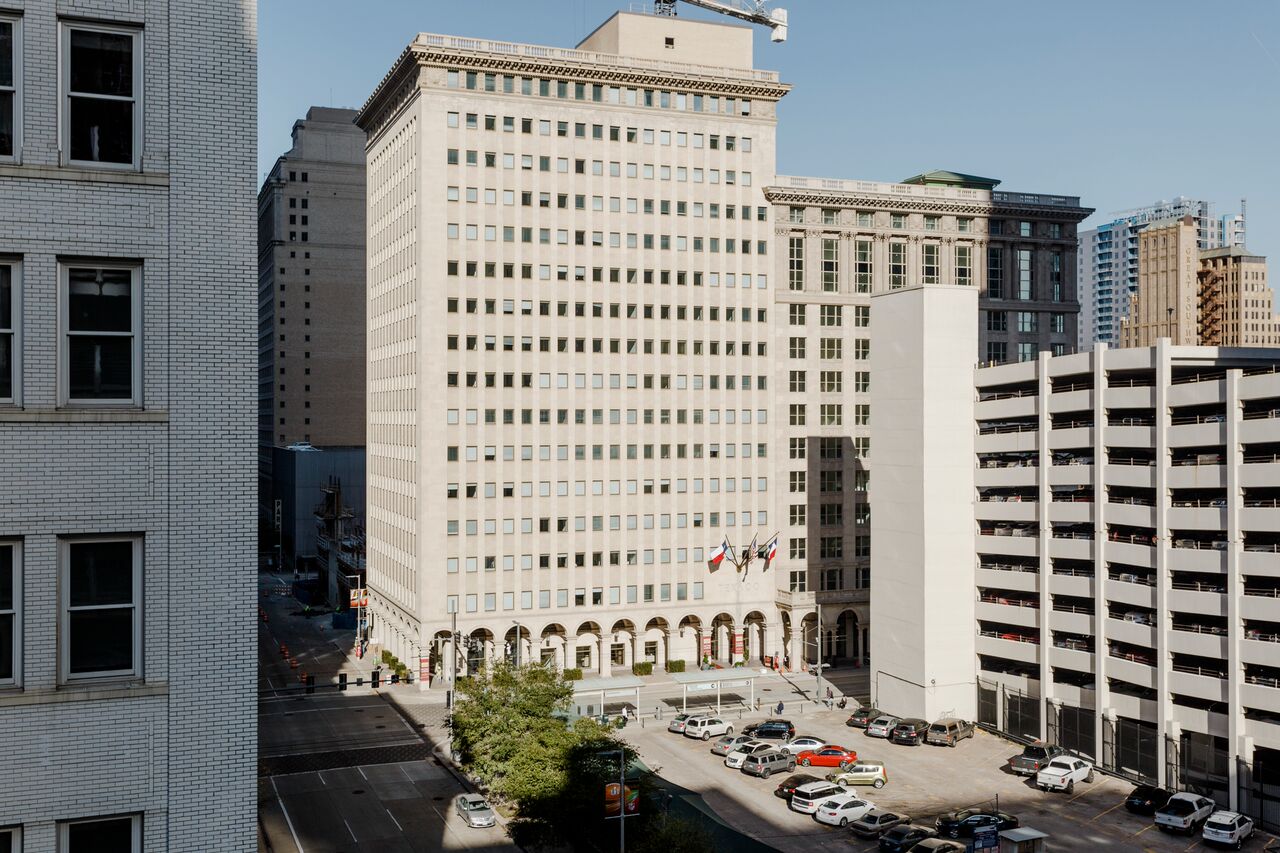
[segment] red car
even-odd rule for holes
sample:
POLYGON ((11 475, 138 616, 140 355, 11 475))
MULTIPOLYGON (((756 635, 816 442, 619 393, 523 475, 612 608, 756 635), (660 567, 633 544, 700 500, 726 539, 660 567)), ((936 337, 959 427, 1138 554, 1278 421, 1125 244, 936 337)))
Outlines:
POLYGON ((810 750, 802 752, 797 756, 797 762, 803 766, 820 766, 841 768, 846 765, 853 764, 857 759, 857 752, 834 744, 828 744, 816 750, 810 750))

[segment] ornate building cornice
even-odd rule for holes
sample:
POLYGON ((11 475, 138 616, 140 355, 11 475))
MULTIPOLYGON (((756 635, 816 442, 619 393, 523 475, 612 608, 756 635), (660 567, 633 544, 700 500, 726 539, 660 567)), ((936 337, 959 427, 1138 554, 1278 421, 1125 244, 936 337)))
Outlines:
POLYGON ((431 45, 414 42, 405 49, 359 112, 356 123, 371 134, 382 128, 409 98, 403 97, 406 80, 414 88, 421 68, 466 69, 581 82, 649 88, 756 100, 777 101, 790 91, 791 86, 773 79, 763 79, 772 72, 745 72, 744 76, 718 75, 708 66, 705 74, 696 66, 667 69, 646 66, 642 63, 627 65, 591 61, 589 53, 582 53, 583 59, 571 61, 561 58, 477 51, 431 45), (759 75, 754 79, 747 75, 752 73, 759 75))
POLYGON ((772 203, 913 212, 954 214, 989 217, 1021 217, 1064 222, 1079 222, 1093 213, 1092 209, 1082 207, 1018 204, 979 199, 968 200, 937 197, 898 196, 823 189, 768 186, 763 189, 766 199, 772 203))

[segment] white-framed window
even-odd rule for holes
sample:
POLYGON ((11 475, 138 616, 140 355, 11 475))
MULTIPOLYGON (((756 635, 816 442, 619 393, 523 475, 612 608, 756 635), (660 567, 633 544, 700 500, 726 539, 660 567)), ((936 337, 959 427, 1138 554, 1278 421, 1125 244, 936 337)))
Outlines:
POLYGON ((61 27, 60 87, 61 91, 60 128, 63 161, 70 164, 133 169, 140 168, 142 136, 142 32, 136 28, 63 22, 61 27))
POLYGON ((94 263, 65 262, 60 265, 60 402, 65 405, 138 405, 142 404, 141 267, 94 263))
POLYGON ((22 847, 22 828, 19 826, 6 826, 0 828, 0 853, 21 853, 22 847))
POLYGON ((143 539, 135 536, 64 538, 59 542, 60 590, 60 666, 62 681, 70 681, 109 677, 136 677, 142 675, 142 603, 143 539))
POLYGON ((20 403, 21 316, 20 303, 21 277, 21 262, 0 258, 0 404, 20 403))
POLYGON ((63 821, 58 823, 58 853, 142 853, 142 816, 137 814, 63 821))
MULTIPOLYGON (((0 541, 0 687, 11 686, 20 683, 21 669, 21 631, 20 592, 22 588, 21 579, 21 543, 16 541, 0 541)), ((2 832, 0 830, 0 853, 7 853, 2 832)))
MULTIPOLYGON (((13 161, 18 159, 21 148, 22 93, 21 78, 22 71, 21 17, 0 12, 0 161, 13 161)), ((0 853, 4 853, 2 844, 0 853)))

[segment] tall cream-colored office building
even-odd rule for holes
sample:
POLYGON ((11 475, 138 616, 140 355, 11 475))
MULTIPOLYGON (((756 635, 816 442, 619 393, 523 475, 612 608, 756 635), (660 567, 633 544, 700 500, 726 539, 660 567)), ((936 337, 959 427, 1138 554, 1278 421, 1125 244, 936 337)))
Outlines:
POLYGON ((779 658, 794 668, 821 649, 826 660, 866 661, 869 629, 870 521, 868 500, 870 294, 918 284, 971 286, 980 292, 976 360, 1002 362, 1065 352, 1076 341, 1075 228, 1091 212, 1072 196, 1002 192, 994 179, 934 170, 894 184, 775 176, 776 106, 789 89, 774 72, 754 69, 749 28, 619 12, 573 50, 422 34, 410 44, 357 118, 369 137, 369 578, 372 640, 437 675, 448 672, 453 625, 466 640, 464 668, 497 656, 541 658, 607 675, 638 661, 779 658), (777 535, 776 558, 738 569, 708 559, 726 537, 739 553, 777 535))
POLYGON ((368 134, 368 536, 370 636, 402 660, 447 673, 452 619, 467 641, 462 667, 473 668, 483 658, 519 654, 606 674, 641 660, 757 657, 782 643, 775 607, 777 564, 708 568, 713 548, 727 537, 738 552, 774 534, 772 321, 772 222, 762 189, 773 180, 776 106, 788 89, 774 72, 753 69, 751 30, 741 27, 619 13, 572 50, 422 34, 408 46, 357 117, 368 134))

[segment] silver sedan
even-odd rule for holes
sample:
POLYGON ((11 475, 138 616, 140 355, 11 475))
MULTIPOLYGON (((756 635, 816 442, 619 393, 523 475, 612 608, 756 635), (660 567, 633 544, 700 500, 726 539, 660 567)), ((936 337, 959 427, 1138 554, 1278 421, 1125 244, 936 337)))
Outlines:
POLYGON ((730 753, 736 750, 738 746, 754 740, 751 736, 738 734, 740 735, 725 735, 718 739, 710 748, 711 753, 718 756, 726 756, 730 753))
POLYGON ((454 800, 455 810, 468 826, 475 827, 492 827, 496 825, 496 816, 493 810, 484 797, 478 794, 460 794, 454 800))
POLYGON ((805 751, 815 751, 828 744, 825 740, 810 736, 799 736, 779 746, 780 750, 796 755, 805 751))

